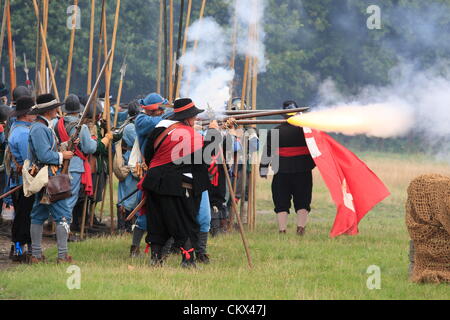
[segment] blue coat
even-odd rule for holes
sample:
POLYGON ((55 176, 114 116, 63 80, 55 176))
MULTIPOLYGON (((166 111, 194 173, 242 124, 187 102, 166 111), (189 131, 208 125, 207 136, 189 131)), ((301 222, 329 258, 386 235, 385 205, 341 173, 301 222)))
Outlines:
MULTIPOLYGON (((118 189, 118 200, 119 202, 129 194, 137 189, 137 185, 139 181, 130 172, 124 181, 119 182, 118 189)), ((132 148, 134 144, 137 135, 136 134, 135 126, 133 123, 129 123, 124 129, 122 140, 124 145, 128 148, 132 148)), ((138 192, 130 198, 126 200, 121 204, 127 211, 131 211, 138 205, 140 198, 140 193, 138 192)), ((127 150, 122 156, 125 164, 127 164, 129 160, 131 154, 131 150, 127 150)))
MULTIPOLYGON (((80 141, 79 147, 80 151, 87 155, 94 154, 97 149, 97 141, 92 138, 89 130, 87 126, 83 125, 80 131, 79 137, 80 141)), ((84 173, 84 167, 82 159, 74 155, 70 162, 69 171, 71 173, 84 173)), ((67 116, 63 118, 65 119, 66 123, 77 122, 79 118, 71 116, 67 116)), ((75 127, 68 132, 69 136, 75 133, 75 127)))
POLYGON ((169 117, 175 113, 172 111, 170 111, 165 114, 161 116, 155 117, 150 116, 146 114, 142 113, 136 118, 135 123, 136 133, 138 138, 140 149, 142 154, 144 154, 144 150, 146 145, 147 139, 150 134, 161 121, 169 117))
POLYGON ((63 161, 62 154, 58 152, 58 141, 56 135, 50 125, 54 124, 41 116, 38 116, 38 119, 41 119, 49 125, 45 125, 41 122, 36 120, 32 125, 30 130, 29 143, 29 153, 30 159, 33 164, 40 165, 56 165, 54 166, 62 165, 63 161))
MULTIPOLYGON (((25 160, 29 159, 29 150, 28 145, 31 123, 22 121, 15 121, 11 127, 9 140, 8 142, 10 151, 16 161, 19 165, 23 165, 25 160)), ((18 175, 17 179, 11 179, 10 183, 10 187, 14 188, 15 187, 22 184, 22 177, 18 175)), ((16 166, 14 161, 11 161, 11 165, 12 171, 16 171, 16 166)))

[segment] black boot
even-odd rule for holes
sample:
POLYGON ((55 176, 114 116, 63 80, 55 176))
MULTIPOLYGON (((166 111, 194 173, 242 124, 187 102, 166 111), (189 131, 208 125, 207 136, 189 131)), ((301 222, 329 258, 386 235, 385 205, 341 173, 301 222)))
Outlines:
POLYGON ((196 253, 196 259, 198 262, 208 264, 210 261, 209 254, 208 256, 207 252, 208 232, 199 232, 198 235, 198 240, 197 245, 195 249, 196 253))
POLYGON ((130 256, 131 258, 135 258, 139 256, 140 254, 139 246, 132 245, 130 249, 130 256))
POLYGON ((181 248, 180 247, 182 256, 181 267, 186 268, 196 268, 195 258, 194 253, 194 249, 192 248, 188 250, 183 249, 185 248, 181 248))
POLYGON ((164 261, 162 255, 162 246, 160 245, 155 244, 151 244, 151 256, 150 265, 153 267, 160 267, 162 266, 164 261))

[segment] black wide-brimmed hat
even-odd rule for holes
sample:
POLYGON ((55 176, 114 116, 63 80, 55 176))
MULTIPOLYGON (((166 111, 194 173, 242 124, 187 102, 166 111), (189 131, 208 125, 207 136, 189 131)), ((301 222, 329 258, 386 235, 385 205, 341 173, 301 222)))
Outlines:
POLYGON ((174 110, 175 114, 169 118, 172 120, 177 121, 182 121, 186 119, 194 117, 201 113, 202 113, 206 110, 199 109, 197 108, 192 100, 188 98, 184 98, 186 99, 179 99, 174 102, 174 110))
POLYGON ((36 100, 36 104, 29 113, 31 115, 39 115, 59 107, 64 104, 59 102, 56 99, 53 94, 44 94, 39 96, 38 96, 36 100))
POLYGON ((35 105, 35 102, 33 98, 25 96, 20 98, 16 101, 15 110, 11 113, 10 117, 20 117, 25 115, 28 114, 35 105))
POLYGON ((62 111, 67 114, 81 113, 83 111, 83 107, 80 102, 79 97, 73 94, 71 94, 66 97, 63 107, 62 105, 62 111))
POLYGON ((9 93, 9 91, 3 83, 0 83, 0 97, 3 97, 8 95, 9 93))

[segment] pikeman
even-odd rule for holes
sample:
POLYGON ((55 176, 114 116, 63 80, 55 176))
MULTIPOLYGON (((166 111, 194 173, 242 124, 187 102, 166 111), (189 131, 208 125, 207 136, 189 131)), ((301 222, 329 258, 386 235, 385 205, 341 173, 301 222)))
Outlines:
MULTIPOLYGON (((69 172, 71 177, 72 195, 67 201, 68 206, 73 215, 73 225, 79 226, 82 210, 73 211, 75 207, 79 201, 79 198, 85 199, 79 195, 82 193, 91 196, 94 194, 92 181, 91 168, 89 163, 88 156, 95 153, 97 149, 97 141, 91 138, 91 135, 87 126, 83 124, 76 142, 77 146, 75 150, 75 155, 70 161, 69 172)), ((62 111, 67 115, 63 118, 60 118, 55 127, 55 132, 59 140, 63 143, 68 142, 76 131, 76 128, 80 119, 80 113, 84 110, 77 95, 70 94, 66 99, 62 107, 62 111)))
MULTIPOLYGON (((137 193, 126 199, 125 199, 132 191, 137 190, 137 186, 140 176, 139 170, 132 171, 129 165, 130 158, 136 138, 136 133, 134 121, 133 119, 140 113, 140 106, 137 101, 133 101, 128 106, 128 124, 123 128, 122 139, 116 145, 116 153, 115 157, 121 157, 118 161, 114 161, 115 173, 119 180, 118 191, 118 202, 121 203, 117 206, 118 224, 118 230, 121 231, 132 232, 132 221, 125 221, 127 216, 131 213, 138 204, 139 200, 139 194, 137 193)), ((130 252, 133 253, 133 247, 130 252)))
MULTIPOLYGON (((195 267, 194 246, 198 240, 199 225, 197 219, 203 192, 208 189, 209 181, 207 166, 203 162, 203 138, 194 128, 197 115, 204 112, 195 106, 191 99, 180 99, 175 101, 174 109, 175 113, 169 120, 164 120, 159 123, 149 137, 145 149, 145 158, 148 163, 149 169, 142 185, 147 194, 146 200, 148 233, 146 241, 151 245, 151 265, 156 266, 162 265, 163 261, 162 248, 170 237, 174 237, 174 244, 180 251, 182 255, 181 267, 195 267)), ((210 128, 218 128, 217 122, 212 122, 210 128)))
MULTIPOLYGON (((10 161, 9 188, 13 189, 23 184, 22 177, 22 170, 25 160, 28 159, 28 145, 30 129, 32 122, 36 119, 36 115, 28 115, 35 103, 34 99, 30 97, 22 97, 16 101, 15 109, 10 116, 17 118, 10 130, 8 141, 9 147, 7 151, 10 161)), ((12 199, 15 210, 15 216, 12 228, 12 240, 13 244, 11 257, 14 262, 28 262, 31 255, 30 215, 34 202, 34 196, 29 197, 25 197, 23 189, 19 189, 12 195, 12 199), (27 251, 24 249, 27 244, 27 251)))
MULTIPOLYGON (((114 139, 113 132, 107 132, 103 135, 101 130, 105 128, 101 121, 103 114, 103 108, 100 102, 92 103, 87 112, 87 121, 86 125, 88 126, 92 138, 97 141, 97 146, 96 151, 90 158, 90 163, 92 175, 94 194, 90 199, 91 203, 98 203, 103 201, 103 195, 108 173, 108 146, 114 139)), ((75 211, 78 212, 78 216, 81 217, 83 205, 80 201, 75 207, 75 211)), ((106 225, 100 222, 94 215, 93 222, 94 227, 105 227, 106 225)), ((83 98, 79 100, 84 105, 86 104, 87 100, 83 98)), ((73 225, 78 230, 80 229, 80 225, 73 225)), ((89 216, 96 213, 93 212, 89 212, 89 216)))
MULTIPOLYGON (((315 167, 315 163, 311 156, 307 146, 303 129, 286 123, 275 128, 279 133, 279 150, 272 150, 271 139, 271 132, 269 132, 266 146, 263 155, 268 156, 267 161, 261 160, 260 174, 262 178, 267 178, 271 157, 279 156, 279 168, 273 179, 272 186, 272 195, 279 226, 279 233, 286 233, 291 204, 291 199, 293 199, 295 210, 297 214, 297 235, 304 236, 308 217, 311 210, 311 206, 313 182, 312 171, 315 167)), ((286 101, 283 105, 284 110, 294 109, 298 107, 295 101, 286 101)), ((284 117, 289 118, 289 114, 284 117)))
MULTIPOLYGON (((71 160, 74 155, 72 151, 60 151, 58 140, 52 126, 52 122, 57 116, 58 109, 61 105, 52 94, 45 94, 37 97, 36 105, 32 109, 29 115, 37 115, 36 121, 31 125, 29 140, 30 159, 33 167, 39 170, 47 167, 49 176, 53 177, 60 174, 64 160, 71 160)), ((45 259, 42 253, 42 249, 41 245, 43 232, 43 224, 51 214, 56 224, 56 233, 58 253, 58 263, 72 262, 72 258, 68 254, 68 238, 72 216, 68 203, 67 198, 54 202, 51 202, 45 193, 45 187, 35 196, 35 202, 31 214, 31 225, 32 253, 31 264, 42 263, 45 259)))

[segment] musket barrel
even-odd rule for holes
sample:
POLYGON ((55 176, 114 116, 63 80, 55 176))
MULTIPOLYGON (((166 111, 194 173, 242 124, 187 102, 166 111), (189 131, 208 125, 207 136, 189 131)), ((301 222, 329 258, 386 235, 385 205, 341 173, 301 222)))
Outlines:
MULTIPOLYGON (((286 110, 264 111, 259 112, 255 112, 244 114, 232 116, 228 116, 222 119, 218 119, 220 120, 218 121, 225 122, 232 119, 237 120, 244 120, 263 117, 273 116, 275 115, 294 114, 303 112, 309 109, 308 107, 304 107, 302 108, 290 109, 286 110)), ((213 119, 211 120, 207 120, 201 121, 201 125, 208 125, 211 121, 215 120, 213 119)))
MULTIPOLYGON (((251 114, 256 113, 268 112, 272 112, 281 111, 278 109, 268 109, 264 110, 233 110, 224 112, 224 114, 228 116, 241 115, 251 114)), ((305 111, 309 109, 309 107, 305 107, 305 111)))

